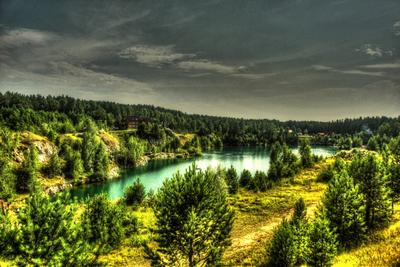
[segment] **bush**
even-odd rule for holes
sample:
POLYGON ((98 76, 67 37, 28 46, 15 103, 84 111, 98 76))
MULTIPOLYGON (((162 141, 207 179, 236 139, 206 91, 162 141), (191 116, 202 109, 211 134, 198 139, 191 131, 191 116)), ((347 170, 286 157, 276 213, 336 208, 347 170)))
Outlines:
POLYGON ((131 186, 127 187, 125 191, 123 200, 126 205, 139 206, 142 204, 145 199, 146 195, 144 186, 140 181, 138 177, 133 184, 131 186))

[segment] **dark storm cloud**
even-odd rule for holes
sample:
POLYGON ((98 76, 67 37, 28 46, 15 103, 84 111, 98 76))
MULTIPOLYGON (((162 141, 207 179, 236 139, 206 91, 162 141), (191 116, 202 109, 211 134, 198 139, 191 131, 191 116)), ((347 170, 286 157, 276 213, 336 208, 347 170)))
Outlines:
POLYGON ((0 91, 11 90, 25 93, 66 94, 86 98, 111 100, 126 103, 149 103, 190 112, 243 117, 291 119, 319 119, 326 120, 349 116, 372 115, 399 115, 400 96, 400 2, 393 0, 346 0, 328 1, 306 0, 286 0, 242 1, 238 0, 180 1, 94 1, 6 0, 0 2, 0 91))

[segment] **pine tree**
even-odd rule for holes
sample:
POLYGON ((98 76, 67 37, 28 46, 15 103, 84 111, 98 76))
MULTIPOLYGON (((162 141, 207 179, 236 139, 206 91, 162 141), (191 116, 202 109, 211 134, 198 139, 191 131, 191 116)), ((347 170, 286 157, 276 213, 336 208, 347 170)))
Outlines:
POLYGON ((97 134, 97 130, 94 124, 95 123, 88 123, 87 129, 86 130, 83 135, 82 142, 82 146, 81 153, 83 162, 84 170, 88 173, 92 173, 94 168, 95 158, 99 140, 98 139, 97 134))
POLYGON ((124 235, 124 230, 122 224, 122 220, 123 216, 122 211, 119 207, 111 203, 108 199, 107 195, 103 194, 99 194, 91 198, 86 204, 86 208, 82 215, 82 221, 85 234, 85 239, 92 245, 96 247, 96 251, 101 254, 107 252, 116 247, 120 244, 124 235))
POLYGON ((49 162, 47 166, 46 170, 49 176, 52 177, 58 176, 62 174, 62 164, 61 160, 58 155, 58 151, 54 151, 50 157, 49 162))
POLYGON ((7 200, 12 197, 16 190, 16 178, 12 168, 11 162, 10 161, 7 157, 3 156, 5 154, 3 154, 0 149, 0 199, 7 200))
POLYGON ((252 178, 252 176, 249 170, 245 169, 244 169, 241 174, 240 176, 239 183, 241 187, 245 187, 248 188, 251 182, 252 178))
POLYGON ((358 185, 355 185, 353 179, 349 176, 345 170, 344 170, 339 173, 336 173, 330 182, 323 198, 324 212, 325 216, 329 219, 331 229, 334 229, 337 234, 340 245, 347 248, 360 243, 364 240, 366 234, 366 230, 364 212, 363 196, 360 191, 358 185))
POLYGON ((131 205, 136 207, 142 204, 146 196, 145 188, 143 184, 141 183, 139 179, 136 179, 133 184, 126 189, 124 195, 124 203, 127 205, 131 205))
POLYGON ((36 188, 27 201, 27 205, 18 213, 17 218, 18 223, 15 227, 15 238, 13 241, 15 245, 12 254, 16 256, 16 260, 20 265, 39 266, 79 266, 86 265, 93 263, 93 259, 90 248, 82 238, 82 233, 79 223, 78 226, 74 220, 75 210, 67 204, 69 200, 67 196, 58 196, 54 199, 51 199, 40 190, 36 188))
POLYGON ((158 249, 155 251, 147 250, 148 254, 152 257, 155 264, 172 265, 172 264, 192 267, 199 265, 215 265, 219 263, 225 249, 230 243, 230 232, 232 228, 233 220, 233 212, 228 205, 224 188, 224 181, 213 171, 209 169, 204 172, 197 170, 194 164, 182 175, 178 172, 170 179, 165 180, 162 186, 157 193, 154 208, 157 221, 157 237, 158 249))
POLYGON ((228 186, 228 190, 230 194, 235 194, 238 192, 239 186, 239 181, 237 173, 234 167, 232 166, 227 170, 226 175, 226 182, 228 186))
POLYGON ((313 155, 312 155, 310 143, 308 139, 301 139, 300 144, 299 151, 301 159, 300 158, 301 164, 304 168, 311 168, 314 162, 313 155))
POLYGON ((268 249, 268 261, 267 266, 275 267, 286 266, 293 266, 297 263, 298 247, 296 243, 295 231, 292 225, 291 225, 285 218, 276 230, 274 231, 272 241, 268 249))
POLYGON ((38 153, 37 149, 35 145, 31 145, 24 153, 24 161, 21 167, 18 172, 17 179, 17 187, 18 191, 23 192, 30 190, 38 183, 40 165, 38 157, 38 153))
POLYGON ((100 142, 97 149, 95 156, 94 168, 92 178, 95 181, 102 181, 106 179, 108 175, 109 165, 110 164, 109 155, 107 150, 106 147, 103 142, 100 142))
POLYGON ((375 228, 386 224, 389 220, 391 216, 390 211, 391 204, 390 203, 389 189, 387 183, 387 177, 385 174, 385 170, 383 165, 376 155, 372 154, 365 157, 359 154, 353 159, 349 169, 349 172, 359 184, 360 190, 364 196, 365 208, 365 221, 368 228, 375 228))
POLYGON ((321 216, 317 216, 317 217, 311 227, 310 232, 309 254, 306 261, 308 265, 318 267, 332 266, 332 261, 335 256, 337 252, 337 245, 336 236, 334 232, 330 229, 330 225, 329 220, 321 216))

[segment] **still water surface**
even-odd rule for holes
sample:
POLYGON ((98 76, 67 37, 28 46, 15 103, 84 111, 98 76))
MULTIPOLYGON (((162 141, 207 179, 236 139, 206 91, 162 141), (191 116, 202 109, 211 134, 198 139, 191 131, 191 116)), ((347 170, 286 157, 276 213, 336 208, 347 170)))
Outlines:
MULTIPOLYGON (((151 161, 145 166, 134 169, 128 170, 121 174, 121 178, 107 181, 102 183, 92 184, 73 188, 70 192, 72 196, 81 199, 101 193, 107 193, 110 199, 116 199, 123 196, 125 188, 132 184, 138 177, 147 189, 157 190, 162 184, 164 179, 171 177, 176 171, 184 172, 194 161, 199 168, 204 169, 208 167, 217 167, 218 165, 226 167, 234 166, 239 174, 243 169, 247 169, 254 174, 258 170, 268 172, 269 164, 269 153, 265 148, 259 147, 226 147, 220 150, 205 152, 201 157, 189 159, 181 159, 157 160, 151 161)), ((330 147, 314 147, 312 150, 314 154, 322 156, 329 156, 335 154, 335 149, 330 147)), ((294 153, 298 154, 298 149, 294 148, 294 153)))

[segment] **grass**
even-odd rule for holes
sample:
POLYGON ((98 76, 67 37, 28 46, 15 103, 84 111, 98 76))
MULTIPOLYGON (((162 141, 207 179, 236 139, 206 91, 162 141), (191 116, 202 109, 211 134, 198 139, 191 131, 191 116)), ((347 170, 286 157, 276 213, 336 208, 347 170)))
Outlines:
POLYGON ((392 221, 388 227, 384 229, 378 230, 370 235, 367 242, 363 245, 350 251, 343 253, 335 258, 334 266, 342 267, 343 266, 368 266, 372 267, 379 266, 400 266, 400 204, 395 205, 394 214, 392 221))

